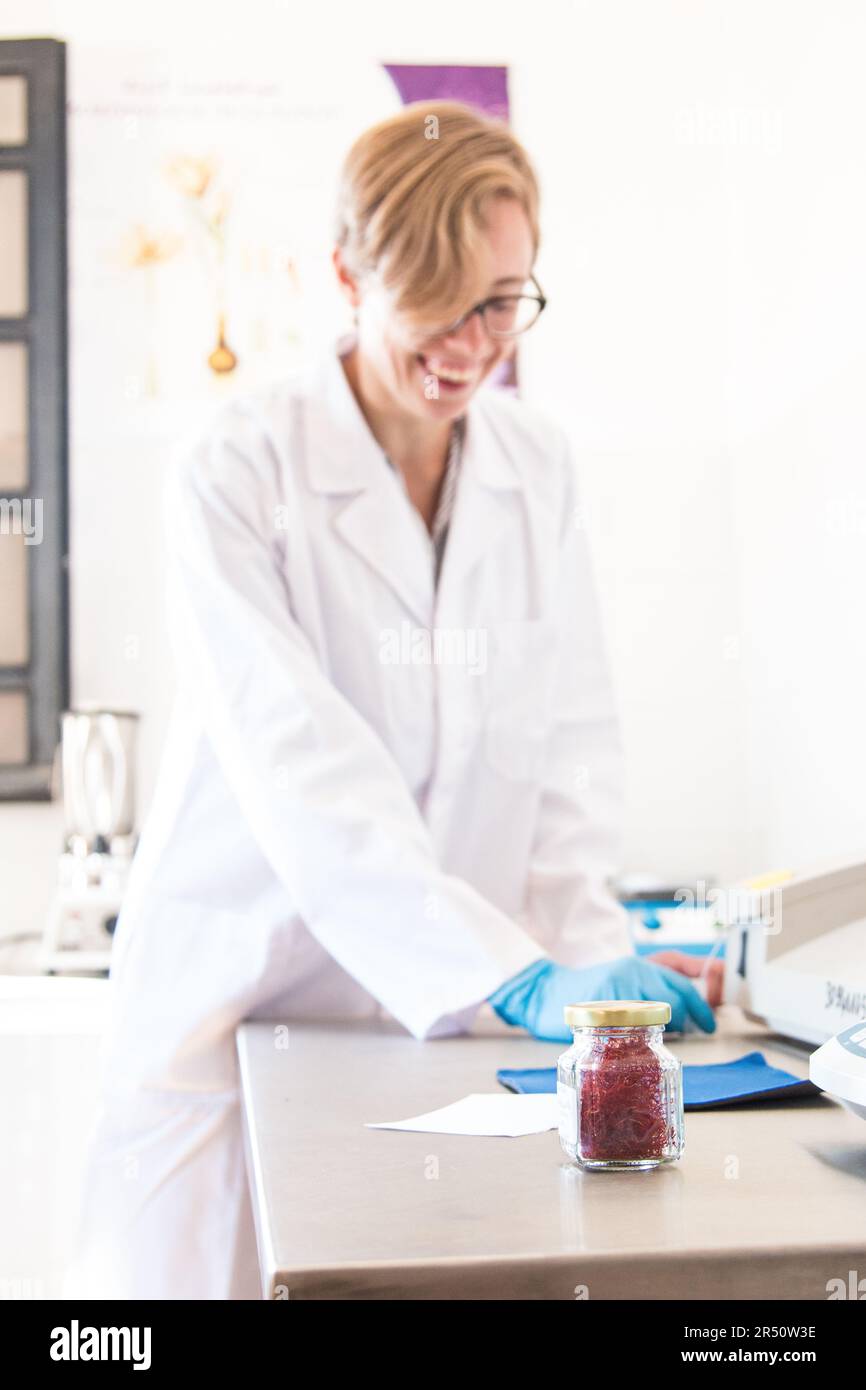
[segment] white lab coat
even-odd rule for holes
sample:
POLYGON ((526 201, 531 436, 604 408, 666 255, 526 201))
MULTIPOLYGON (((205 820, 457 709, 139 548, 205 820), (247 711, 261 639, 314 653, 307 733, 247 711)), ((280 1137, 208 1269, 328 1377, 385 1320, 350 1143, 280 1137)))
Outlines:
POLYGON ((385 1009, 419 1040, 463 1031, 491 991, 543 954, 573 965, 612 958, 631 950, 624 915, 605 884, 617 856, 621 769, 616 719, 569 450, 562 432, 515 398, 485 388, 471 401, 459 486, 438 589, 427 530, 366 424, 340 365, 343 339, 315 367, 224 407, 205 436, 181 451, 168 484, 169 604, 180 686, 159 780, 114 940, 111 1021, 105 1045, 105 1108, 91 1153, 82 1236, 68 1291, 96 1297, 256 1297, 258 1292, 238 1115, 234 1027, 242 1018, 367 1017, 385 1009))

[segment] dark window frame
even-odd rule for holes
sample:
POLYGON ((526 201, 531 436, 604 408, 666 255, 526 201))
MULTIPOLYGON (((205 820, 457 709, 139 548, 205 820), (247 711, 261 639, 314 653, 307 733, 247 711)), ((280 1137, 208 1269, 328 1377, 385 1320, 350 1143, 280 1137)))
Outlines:
POLYGON ((27 141, 19 146, 0 146, 0 170, 21 169, 28 175, 27 253, 28 267, 28 310, 21 318, 0 318, 0 342, 23 342, 27 345, 28 429, 29 473, 25 492, 2 491, 5 498, 42 498, 42 544, 28 548, 28 598, 29 660, 24 667, 0 667, 0 690, 23 690, 28 697, 28 762, 0 767, 0 800, 47 800, 52 796, 52 768, 59 735, 59 718, 69 696, 68 501, 68 364, 66 89, 66 45, 58 39, 0 40, 0 77, 21 75, 27 82, 27 141))

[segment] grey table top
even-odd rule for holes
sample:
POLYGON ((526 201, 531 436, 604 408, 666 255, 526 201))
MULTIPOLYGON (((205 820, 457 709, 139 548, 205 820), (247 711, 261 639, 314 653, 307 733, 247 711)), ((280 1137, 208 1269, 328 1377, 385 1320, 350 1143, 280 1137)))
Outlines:
MULTIPOLYGON (((539 1043, 491 1018, 481 1019, 472 1035, 421 1043, 394 1024, 249 1022, 237 1029, 246 1137, 264 1293, 267 1298, 529 1298, 826 1299, 828 1280, 866 1274, 866 1124, 826 1096, 687 1113, 685 1153, 678 1164, 648 1172, 583 1172, 567 1162, 555 1131, 518 1138, 467 1137, 366 1129, 363 1123, 409 1117, 453 1101, 472 1091, 497 1091, 496 1068, 552 1065, 564 1046, 539 1043)), ((731 1007, 720 1010, 718 1032, 669 1042, 685 1062, 726 1061, 760 1047, 770 1063, 806 1077, 808 1053, 764 1032, 731 1007)))

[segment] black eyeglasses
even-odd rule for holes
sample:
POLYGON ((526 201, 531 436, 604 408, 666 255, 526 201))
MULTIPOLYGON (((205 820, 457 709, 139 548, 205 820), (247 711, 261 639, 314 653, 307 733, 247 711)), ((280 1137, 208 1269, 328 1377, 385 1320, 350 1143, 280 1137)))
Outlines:
POLYGON ((489 335, 494 338, 511 338, 525 332, 533 326, 546 306, 547 301, 534 275, 526 283, 532 285, 538 293, 500 294, 491 296, 477 304, 458 320, 442 331, 442 335, 458 332, 474 314, 479 314, 489 335))

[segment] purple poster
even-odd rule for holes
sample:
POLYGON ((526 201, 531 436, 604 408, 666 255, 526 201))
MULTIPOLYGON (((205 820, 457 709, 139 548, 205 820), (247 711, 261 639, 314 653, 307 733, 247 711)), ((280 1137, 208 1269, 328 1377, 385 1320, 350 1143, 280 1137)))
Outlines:
POLYGON ((431 99, 446 99, 462 101, 506 122, 509 118, 507 68, 500 66, 459 66, 395 65, 385 64, 385 69, 392 79, 404 104, 431 99))

